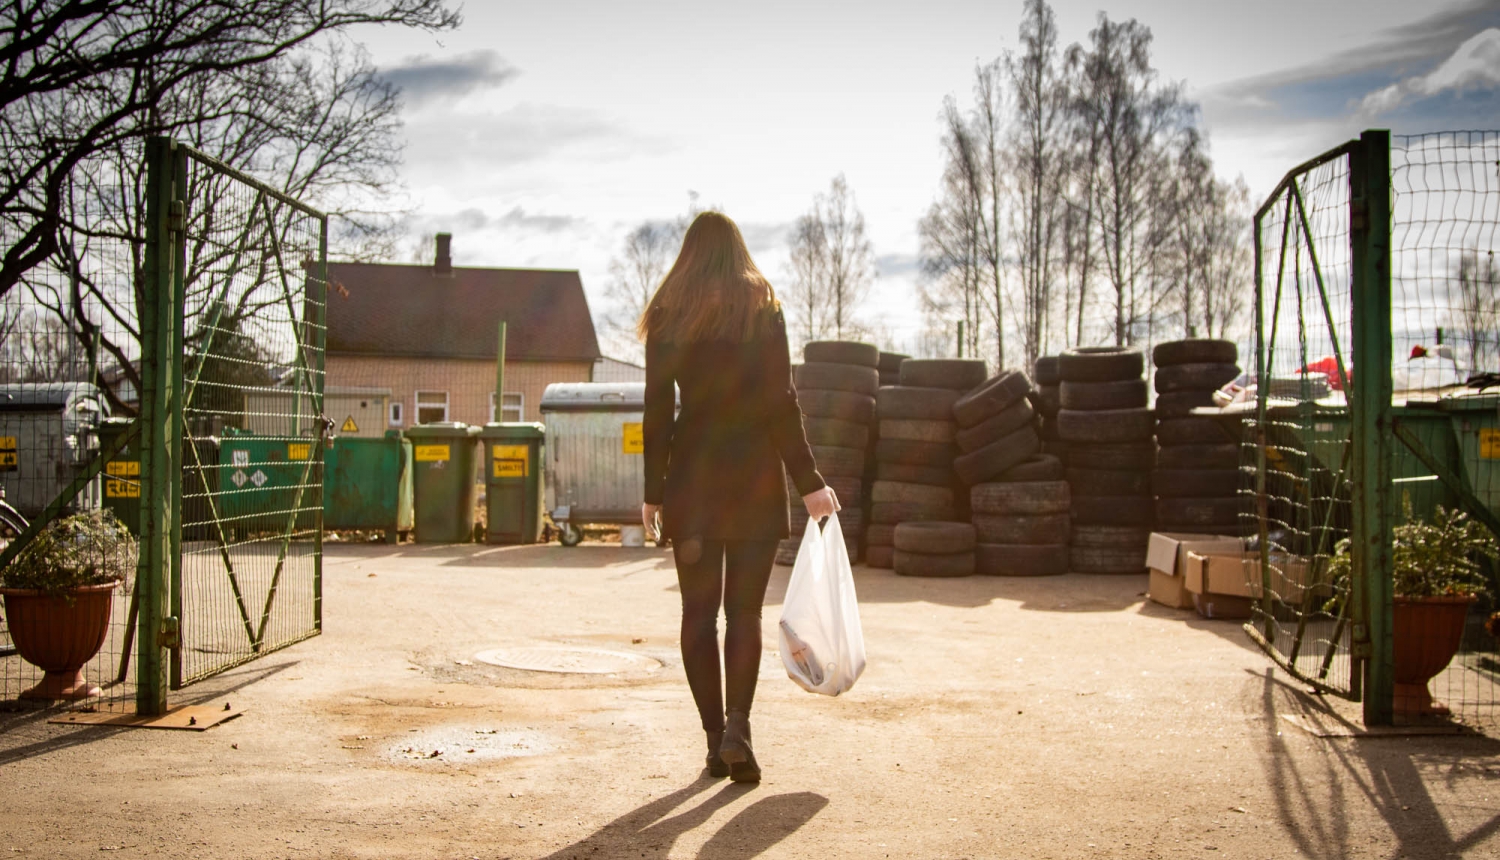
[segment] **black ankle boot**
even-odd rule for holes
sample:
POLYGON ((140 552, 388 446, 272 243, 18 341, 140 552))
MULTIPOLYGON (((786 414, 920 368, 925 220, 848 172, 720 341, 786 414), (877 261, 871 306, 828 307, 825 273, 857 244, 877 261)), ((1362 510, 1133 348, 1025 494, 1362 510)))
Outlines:
POLYGON ((706 758, 706 765, 711 777, 722 778, 731 774, 730 765, 724 761, 720 754, 720 749, 724 735, 724 731, 707 731, 707 744, 708 752, 706 758))
POLYGON ((760 782, 761 772, 753 753, 748 713, 741 711, 729 711, 727 715, 726 729, 719 750, 720 758, 729 764, 731 779, 736 782, 760 782))

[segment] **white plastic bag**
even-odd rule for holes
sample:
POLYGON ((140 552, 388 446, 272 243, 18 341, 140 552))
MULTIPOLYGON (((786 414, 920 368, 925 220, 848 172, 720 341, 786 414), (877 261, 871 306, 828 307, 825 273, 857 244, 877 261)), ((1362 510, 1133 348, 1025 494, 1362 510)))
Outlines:
POLYGON ((834 697, 850 689, 865 669, 865 648, 852 572, 837 514, 832 514, 821 531, 816 521, 809 519, 787 589, 779 625, 780 654, 789 677, 806 691, 834 697))

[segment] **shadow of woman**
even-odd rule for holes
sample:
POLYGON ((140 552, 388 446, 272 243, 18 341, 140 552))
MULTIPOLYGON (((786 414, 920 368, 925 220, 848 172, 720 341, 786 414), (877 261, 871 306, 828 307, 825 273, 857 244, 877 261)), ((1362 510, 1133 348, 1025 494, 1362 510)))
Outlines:
MULTIPOLYGON (((688 800, 722 781, 701 777, 693 783, 621 816, 587 837, 548 855, 542 860, 566 860, 616 855, 619 851, 628 849, 633 857, 666 858, 679 838, 703 824, 719 810, 755 789, 754 785, 727 783, 721 790, 681 813, 664 817, 688 800)), ((807 791, 762 798, 739 812, 707 841, 697 856, 705 858, 754 858, 802 826, 827 805, 827 798, 807 791)))

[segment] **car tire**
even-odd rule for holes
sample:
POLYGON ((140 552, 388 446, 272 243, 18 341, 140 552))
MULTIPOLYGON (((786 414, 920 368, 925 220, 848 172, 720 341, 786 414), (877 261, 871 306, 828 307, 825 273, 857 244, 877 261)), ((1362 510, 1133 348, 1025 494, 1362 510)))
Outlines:
POLYGON ((883 480, 943 487, 953 487, 957 479, 950 465, 944 466, 929 466, 877 461, 875 465, 875 480, 883 480))
POLYGON ((848 364, 820 362, 807 362, 794 368, 794 381, 798 389, 804 388, 853 392, 866 395, 874 395, 879 387, 879 372, 871 367, 864 367, 848 364))
POLYGON ((889 373, 894 374, 899 374, 899 370, 902 363, 911 357, 909 355, 886 352, 879 352, 877 367, 880 373, 885 374, 889 373))
POLYGON ((993 544, 1068 544, 1071 527, 1071 516, 1065 513, 1030 516, 973 514, 971 518, 978 542, 993 544))
POLYGON ((1152 474, 1153 493, 1158 497, 1169 498, 1204 498, 1237 496, 1245 481, 1245 475, 1238 469, 1157 469, 1152 474))
POLYGON ((984 382, 988 375, 984 361, 971 359, 908 359, 902 362, 899 373, 901 386, 947 388, 963 392, 967 392, 984 382))
POLYGON ((1241 370, 1236 364, 1202 363, 1189 363, 1161 367, 1157 369, 1154 380, 1155 390, 1159 393, 1186 391, 1216 390, 1231 382, 1240 375, 1241 370))
POLYGON ((1213 392, 1206 390, 1198 391, 1177 391, 1158 395, 1155 406, 1157 414, 1163 417, 1176 417, 1189 415, 1193 409, 1202 408, 1212 408, 1216 406, 1213 400, 1213 392))
POLYGON ((1075 526, 1082 524, 1135 526, 1150 527, 1154 519, 1154 511, 1152 505, 1144 500, 1137 504, 1122 504, 1120 497, 1095 497, 1073 496, 1071 506, 1075 526))
POLYGON ((1070 540, 1071 545, 1077 547, 1097 547, 1143 549, 1149 543, 1150 530, 1144 527, 1089 524, 1079 524, 1074 526, 1070 540))
POLYGON ((1184 339, 1175 341, 1164 342, 1154 347, 1152 357, 1154 365, 1159 368, 1190 363, 1203 363, 1234 364, 1238 358, 1237 345, 1231 341, 1215 339, 1184 339))
POLYGON ((1065 469, 1061 461, 1055 456, 1047 454, 1035 454, 996 477, 996 482, 1060 481, 1066 478, 1065 469))
POLYGON ((976 542, 974 526, 969 523, 936 521, 900 523, 894 529, 893 546, 899 551, 936 555, 971 553, 976 542))
POLYGON ((809 443, 813 445, 838 447, 863 450, 869 446, 870 425, 828 418, 806 418, 804 422, 804 430, 809 443))
POLYGON ((811 448, 816 468, 825 478, 834 477, 860 477, 864 474, 866 462, 866 451, 861 448, 813 445, 811 448))
POLYGON ((1177 445, 1164 447, 1159 450, 1157 457, 1157 468, 1169 470, 1194 469, 1239 469, 1242 453, 1239 445, 1231 444, 1205 444, 1203 445, 1177 445))
POLYGON ((1109 574, 1120 575, 1145 573, 1147 548, 1143 546, 1138 548, 1070 546, 1070 570, 1075 573, 1109 574))
POLYGON ((1013 432, 1021 427, 1035 424, 1035 411, 1029 401, 1023 399, 972 427, 957 430, 953 438, 962 452, 971 453, 1013 432))
POLYGON ((1033 364, 1033 378, 1038 386, 1050 386, 1057 385, 1061 380, 1059 373, 1059 361, 1058 356, 1039 356, 1033 364))
POLYGON ((1030 380, 1024 372, 1012 370, 1004 372, 984 382, 978 387, 958 399, 952 407, 953 418, 960 427, 969 428, 977 425, 1025 398, 1032 388, 1030 380))
POLYGON ((1067 469, 1067 478, 1071 491, 1076 495, 1096 497, 1136 497, 1147 498, 1151 497, 1151 471, 1102 470, 1081 468, 1070 465, 1067 469))
POLYGON ((822 389, 799 389, 797 393, 798 402, 805 416, 816 418, 829 418, 869 425, 876 419, 876 403, 872 396, 852 392, 822 389))
POLYGON ((1139 471, 1149 471, 1155 466, 1157 454, 1156 444, 1148 440, 1143 442, 1117 443, 1077 444, 1069 449, 1069 465, 1087 469, 1139 471))
POLYGON ((1107 443, 1144 441, 1153 437, 1154 415, 1149 408, 1085 411, 1064 409, 1057 414, 1058 435, 1065 441, 1083 443, 1107 443))
POLYGON ((897 385, 880 387, 876 393, 877 405, 877 416, 882 419, 952 420, 952 407, 962 392, 951 389, 897 385))
POLYGON ((911 503, 871 503, 869 519, 872 524, 893 525, 906 522, 941 521, 952 521, 955 517, 955 508, 951 506, 936 506, 911 503))
POLYGON ((845 364, 878 369, 880 362, 880 352, 877 346, 860 342, 844 341, 811 341, 804 346, 803 354, 805 362, 814 363, 830 363, 845 364))
POLYGON ((1065 350, 1059 357, 1059 379, 1063 382, 1102 382, 1137 379, 1142 378, 1144 371, 1144 357, 1140 351, 1131 347, 1103 346, 1099 347, 1081 347, 1065 350))
POLYGON ((878 437, 884 439, 902 439, 934 443, 954 443, 956 426, 952 420, 894 419, 882 419, 878 426, 878 437))
POLYGON ((1133 409, 1146 407, 1150 399, 1145 379, 1127 379, 1107 382, 1077 382, 1065 381, 1060 385, 1059 402, 1061 409, 1078 410, 1133 409))
POLYGON ((866 527, 865 534, 866 543, 870 546, 894 546, 894 536, 895 524, 873 523, 866 527))
POLYGON ((953 488, 924 484, 877 480, 872 485, 870 498, 875 503, 912 503, 933 506, 953 507, 955 502, 953 488))
POLYGON ((891 569, 894 565, 894 547, 890 545, 870 545, 866 547, 864 564, 870 568, 891 569))
POLYGON ((1040 440, 1031 426, 1024 426, 981 448, 957 457, 953 461, 954 471, 965 485, 971 486, 990 480, 1019 464, 1040 451, 1040 440))
POLYGON ((1213 498, 1183 498, 1165 497, 1156 499, 1155 510, 1157 519, 1167 522, 1194 526, 1194 528, 1239 525, 1242 514, 1252 513, 1250 498, 1236 496, 1213 498))
POLYGON ((1041 385, 1033 392, 1032 401, 1036 410, 1040 415, 1050 418, 1055 417, 1061 407, 1061 384, 1052 385, 1041 385))
POLYGON ((881 439, 876 442, 875 453, 877 461, 939 467, 951 467, 957 452, 954 444, 932 443, 901 439, 881 439))
POLYGON ((1036 482, 999 483, 992 482, 976 484, 970 488, 971 510, 977 513, 1011 515, 1037 515, 1069 512, 1072 497, 1068 484, 1064 481, 1040 481, 1036 482))
POLYGON ((1172 445, 1237 443, 1239 439, 1235 438, 1222 420, 1204 416, 1185 416, 1181 417, 1163 417, 1158 420, 1156 431, 1157 441, 1164 447, 1172 445))

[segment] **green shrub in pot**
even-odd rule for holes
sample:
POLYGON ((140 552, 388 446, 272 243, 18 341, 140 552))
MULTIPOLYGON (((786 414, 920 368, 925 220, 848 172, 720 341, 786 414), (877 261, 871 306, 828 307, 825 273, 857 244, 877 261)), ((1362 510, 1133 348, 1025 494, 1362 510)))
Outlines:
POLYGON ((49 597, 65 596, 79 587, 127 581, 134 572, 137 561, 137 542, 126 527, 110 512, 101 510, 62 517, 47 525, 25 549, 0 572, 0 587, 38 591, 49 597))

